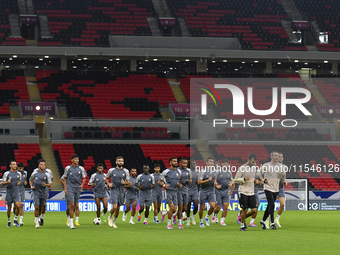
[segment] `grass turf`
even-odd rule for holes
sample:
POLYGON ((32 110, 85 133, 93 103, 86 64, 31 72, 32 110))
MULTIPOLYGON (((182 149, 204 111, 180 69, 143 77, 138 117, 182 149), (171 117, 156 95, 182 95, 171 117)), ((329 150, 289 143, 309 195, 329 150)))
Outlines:
MULTIPOLYGON (((98 226, 92 223, 95 216, 95 212, 80 212, 80 226, 76 226, 76 230, 70 230, 66 225, 66 219, 65 212, 51 212, 45 214, 45 225, 38 229, 34 228, 34 217, 32 212, 25 212, 24 217, 25 226, 19 228, 14 226, 6 228, 7 218, 5 213, 1 213, 0 225, 1 251, 11 254, 36 254, 40 253, 53 254, 125 254, 129 253, 148 254, 175 254, 179 253, 188 254, 238 254, 242 253, 255 254, 324 254, 329 251, 336 255, 340 248, 339 235, 338 212, 316 211, 285 211, 280 220, 282 228, 275 230, 262 230, 259 223, 264 212, 259 212, 256 222, 257 228, 248 228, 248 232, 240 232, 236 220, 236 211, 230 211, 226 219, 227 227, 222 227, 217 224, 213 224, 209 227, 202 229, 198 225, 184 226, 184 230, 177 229, 175 225, 173 230, 167 230, 165 222, 158 225, 153 223, 153 212, 150 213, 148 226, 144 225, 135 218, 136 225, 127 224, 130 218, 130 212, 125 223, 121 221, 122 211, 117 222, 118 229, 114 229, 103 223, 98 226)), ((197 214, 195 222, 199 222, 197 214)))

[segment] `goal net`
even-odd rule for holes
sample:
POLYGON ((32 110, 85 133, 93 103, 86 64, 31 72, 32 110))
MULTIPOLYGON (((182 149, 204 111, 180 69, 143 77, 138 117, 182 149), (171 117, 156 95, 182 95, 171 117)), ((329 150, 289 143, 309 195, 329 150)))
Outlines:
POLYGON ((285 210, 301 210, 305 211, 308 210, 308 197, 309 193, 308 186, 308 179, 286 179, 287 185, 288 186, 284 186, 285 192, 286 201, 285 204, 285 210))

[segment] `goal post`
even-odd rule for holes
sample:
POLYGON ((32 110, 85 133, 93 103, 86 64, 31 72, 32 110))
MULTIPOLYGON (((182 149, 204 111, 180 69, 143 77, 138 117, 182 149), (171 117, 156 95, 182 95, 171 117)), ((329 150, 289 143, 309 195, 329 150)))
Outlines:
POLYGON ((286 200, 285 205, 285 210, 298 210, 307 211, 309 208, 309 196, 308 179, 304 178, 300 178, 302 179, 286 179, 287 185, 288 186, 284 186, 285 192, 285 196, 286 200))

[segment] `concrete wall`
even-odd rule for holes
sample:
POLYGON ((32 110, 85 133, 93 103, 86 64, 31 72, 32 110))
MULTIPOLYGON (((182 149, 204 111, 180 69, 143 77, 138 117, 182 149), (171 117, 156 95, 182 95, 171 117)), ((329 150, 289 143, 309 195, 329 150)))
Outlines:
POLYGON ((39 143, 39 136, 13 136, 4 135, 0 136, 0 143, 39 143))
POLYGON ((188 121, 182 121, 170 122, 164 121, 160 122, 160 121, 155 122, 139 121, 124 121, 92 120, 46 120, 46 128, 45 132, 47 137, 52 137, 57 139, 61 138, 60 134, 61 135, 66 131, 72 131, 73 126, 104 127, 167 127, 168 131, 173 132, 179 132, 182 138, 187 139, 189 130, 188 125, 188 121))
MULTIPOLYGON (((198 58, 203 57, 210 57, 212 54, 219 58, 226 58, 230 59, 234 58, 251 59, 255 59, 259 60, 266 59, 272 59, 276 61, 281 60, 287 60, 287 56, 292 59, 316 61, 332 60, 337 61, 340 59, 340 52, 326 52, 294 51, 265 51, 243 50, 217 49, 210 48, 198 50, 194 48, 157 48, 117 47, 109 47, 105 48, 95 47, 63 47, 19 46, 2 46, 0 49, 0 56, 9 56, 13 55, 30 56, 34 55, 38 57, 48 55, 52 57, 66 57, 89 56, 94 56, 98 57, 103 56, 137 57, 135 56, 164 57, 178 57, 187 58, 194 57, 198 58)), ((197 44, 206 39, 204 38, 194 37, 197 44)), ((220 39, 225 40, 229 38, 214 38, 214 40, 220 39)), ((127 36, 126 38, 131 38, 127 36)))
POLYGON ((33 128, 34 130, 35 128, 35 121, 34 119, 28 120, 18 120, 12 121, 9 119, 7 120, 0 120, 0 128, 5 129, 9 128, 12 129, 26 129, 28 130, 33 128))
POLYGON ((236 38, 218 38, 206 37, 202 38, 190 37, 175 37, 147 36, 111 36, 110 39, 111 43, 111 47, 115 48, 117 47, 124 48, 128 47, 137 48, 164 48, 191 49, 223 49, 238 50, 242 48, 236 38))
MULTIPOLYGON (((225 129, 230 127, 230 123, 223 125, 217 125, 214 129, 212 121, 200 121, 197 126, 195 122, 196 129, 195 127, 195 132, 190 132, 193 133, 198 134, 200 139, 213 140, 217 139, 217 133, 226 133, 225 129), (199 130, 198 132, 197 127, 199 130)), ((336 138, 336 124, 332 123, 326 124, 328 123, 314 122, 302 122, 301 120, 295 128, 316 128, 317 132, 323 134, 327 133, 331 134, 332 139, 335 140, 336 138)), ((267 122, 260 128, 283 128, 278 120, 277 122, 274 122, 274 127, 272 126, 271 122, 267 122)), ((241 125, 233 125, 233 128, 244 128, 243 124, 241 125)), ((255 122, 251 124, 255 126, 255 122)), ((284 124, 288 126, 288 122, 284 124)), ((238 124, 242 121, 237 121, 238 124)), ((247 122, 246 120, 246 128, 247 126, 247 122)), ((300 140, 298 143, 300 144, 300 140)), ((289 142, 292 143, 292 141, 289 142)))

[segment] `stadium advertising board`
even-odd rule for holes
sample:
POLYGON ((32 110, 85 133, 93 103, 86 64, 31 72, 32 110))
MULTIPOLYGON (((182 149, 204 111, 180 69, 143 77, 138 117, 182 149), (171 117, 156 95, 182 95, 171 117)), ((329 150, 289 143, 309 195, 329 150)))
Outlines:
POLYGON ((195 116, 196 114, 200 114, 201 110, 201 109, 199 104, 171 104, 171 106, 176 116, 184 116, 182 115, 189 116, 195 116))
POLYGON ((161 26, 175 26, 176 24, 176 19, 174 18, 164 17, 160 17, 159 19, 161 26))
POLYGON ((24 116, 25 115, 45 115, 43 114, 48 113, 52 116, 55 115, 55 103, 53 102, 41 102, 37 103, 25 102, 21 102, 21 108, 24 116))
POLYGON ((38 16, 36 15, 20 15, 20 22, 22 23, 26 23, 33 24, 38 23, 38 16))
POLYGON ((309 22, 307 21, 292 21, 292 25, 291 23, 293 29, 297 29, 302 30, 309 29, 309 22))
POLYGON ((324 106, 320 105, 316 105, 315 108, 320 114, 323 118, 331 117, 336 118, 340 118, 340 106, 338 105, 324 106))
MULTIPOLYGON (((51 212, 67 211, 66 204, 64 200, 48 200, 46 204, 46 211, 51 212)), ((87 211, 88 212, 96 212, 96 205, 94 200, 79 200, 79 210, 83 212, 87 211)), ((228 211, 240 211, 241 209, 238 200, 231 200, 229 206, 228 211)), ((34 212, 34 204, 27 200, 24 205, 24 211, 29 211, 34 212)), ((261 200, 259 206, 259 211, 264 211, 267 207, 267 200, 261 200)), ((7 208, 4 199, 0 203, 0 211, 6 212, 7 208)), ((162 200, 161 210, 166 210, 169 208, 166 204, 165 200, 162 200)), ((275 203, 275 210, 279 209, 279 203, 277 200, 275 203)), ((124 211, 126 207, 121 205, 120 211, 124 211)), ((111 210, 112 206, 113 205, 109 204, 107 209, 111 210)), ((209 204, 207 201, 206 205, 206 209, 209 209, 209 204)), ((153 211, 153 204, 150 208, 151 211, 153 211)), ((137 210, 139 210, 139 202, 137 205, 137 210)), ((103 205, 101 203, 101 209, 103 209, 103 205)))
POLYGON ((318 210, 331 211, 340 210, 340 200, 323 200, 319 199, 321 200, 310 200, 309 203, 309 210, 315 211, 318 210))
MULTIPOLYGON (((286 200, 286 210, 305 210, 306 205, 306 201, 302 199, 304 192, 300 191, 290 191, 286 193, 287 202, 286 200)), ((65 196, 63 191, 50 191, 49 198, 46 209, 48 211, 66 211, 66 205, 64 200, 64 196, 65 196)), ((92 191, 81 192, 81 198, 79 202, 79 207, 80 211, 96 211, 96 206, 93 198, 94 196, 92 191)), ((25 193, 25 198, 24 211, 34 211, 34 207, 32 198, 30 193, 27 190, 25 193)), ((236 194, 236 196, 232 196, 236 199, 231 199, 228 209, 230 211, 239 211, 241 210, 238 199, 236 194)), ((265 211, 267 207, 267 201, 265 195, 262 190, 259 194, 260 201, 258 209, 260 211, 265 211)), ((0 200, 0 213, 1 211, 5 212, 7 209, 6 205, 5 200, 0 200)), ((161 209, 162 211, 168 210, 168 206, 164 199, 162 202, 161 209)), ((275 203, 275 210, 279 209, 279 203, 277 200, 275 203)), ((0 191, 0 193, 5 199, 5 191, 0 191)), ((206 209, 209 209, 209 204, 210 203, 206 202, 206 209)), ((125 210, 125 206, 121 206, 120 211, 125 210)), ((153 203, 149 210, 153 211, 153 203)), ((112 205, 111 206, 110 202, 108 206, 110 210, 112 205)), ((137 210, 139 210, 139 202, 137 205, 137 210)), ((193 210, 193 203, 191 208, 193 210)))

